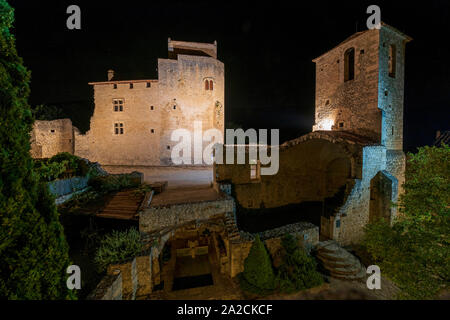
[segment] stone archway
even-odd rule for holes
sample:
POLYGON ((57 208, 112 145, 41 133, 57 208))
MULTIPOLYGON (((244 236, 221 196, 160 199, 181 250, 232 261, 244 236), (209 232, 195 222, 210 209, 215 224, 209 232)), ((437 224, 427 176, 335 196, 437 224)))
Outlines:
POLYGON ((369 215, 369 222, 373 222, 380 219, 384 219, 391 224, 393 218, 395 215, 395 209, 391 204, 397 200, 397 186, 398 182, 396 178, 385 171, 380 171, 370 180, 370 192, 369 215))

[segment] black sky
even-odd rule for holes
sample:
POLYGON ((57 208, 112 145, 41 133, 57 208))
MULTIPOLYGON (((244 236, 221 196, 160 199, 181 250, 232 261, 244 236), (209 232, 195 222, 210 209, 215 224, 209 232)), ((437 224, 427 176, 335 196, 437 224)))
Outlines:
POLYGON ((449 1, 430 0, 425 2, 395 1, 384 2, 352 1, 273 2, 215 1, 41 1, 9 0, 16 9, 15 31, 18 50, 26 65, 32 72, 31 104, 54 104, 63 106, 75 124, 83 131, 89 128, 89 119, 93 110, 92 89, 87 82, 106 80, 106 71, 112 67, 121 79, 157 79, 157 57, 167 58, 167 39, 204 42, 218 41, 218 58, 226 64, 226 121, 239 124, 246 128, 280 128, 282 141, 310 132, 314 121, 314 109, 315 67, 311 60, 332 48, 354 32, 366 30, 366 7, 371 4, 380 5, 383 21, 406 33, 414 39, 406 48, 405 105, 405 149, 413 150, 418 146, 432 143, 436 130, 450 130, 449 114, 450 102, 450 46, 449 1), (82 30, 68 30, 66 26, 66 8, 72 4, 80 5, 82 14, 82 30))

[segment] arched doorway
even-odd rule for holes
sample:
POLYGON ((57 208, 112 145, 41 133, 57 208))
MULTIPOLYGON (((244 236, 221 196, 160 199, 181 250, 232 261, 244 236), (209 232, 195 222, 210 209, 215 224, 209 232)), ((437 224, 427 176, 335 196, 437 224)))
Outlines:
POLYGON ((380 219, 384 219, 390 223, 394 213, 394 209, 391 204, 397 200, 396 187, 398 182, 396 178, 385 171, 380 171, 371 179, 370 186, 370 192, 369 215, 369 222, 373 222, 380 219))

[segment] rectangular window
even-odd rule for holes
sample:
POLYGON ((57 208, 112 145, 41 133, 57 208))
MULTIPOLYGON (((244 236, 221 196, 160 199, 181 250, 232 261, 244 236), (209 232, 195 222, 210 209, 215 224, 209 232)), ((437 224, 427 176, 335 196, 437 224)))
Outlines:
POLYGON ((394 45, 390 45, 389 50, 389 58, 388 62, 389 76, 393 78, 395 78, 396 72, 396 46, 394 45))
POLYGON ((123 134, 124 132, 124 128, 123 123, 115 123, 114 126, 114 132, 116 135, 123 134))
POLYGON ((123 107, 124 101, 123 99, 113 99, 113 108, 114 112, 121 112, 123 111, 123 107))
POLYGON ((253 180, 259 180, 260 178, 260 162, 256 160, 250 160, 250 179, 253 180))
POLYGON ((355 62, 354 55, 355 57, 355 52, 354 48, 350 48, 345 52, 344 57, 344 81, 349 81, 354 79, 354 71, 355 65, 354 67, 355 62))

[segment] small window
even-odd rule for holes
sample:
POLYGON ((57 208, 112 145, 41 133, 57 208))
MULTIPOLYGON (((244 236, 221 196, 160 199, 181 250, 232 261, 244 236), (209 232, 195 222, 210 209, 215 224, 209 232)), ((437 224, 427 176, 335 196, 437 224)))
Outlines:
POLYGON ((168 150, 170 150, 170 146, 168 144, 167 149, 168 150))
POLYGON ((146 85, 147 88, 150 88, 151 87, 151 83, 149 82, 147 82, 146 85))
POLYGON ((154 110, 154 106, 150 106, 150 110, 154 110))
POLYGON ((173 105, 173 109, 175 110, 176 109, 176 105, 173 105))
POLYGON ((250 179, 253 180, 259 180, 260 178, 260 162, 255 160, 252 160, 250 164, 250 179))
POLYGON ((123 134, 124 132, 124 128, 123 123, 115 123, 114 126, 114 132, 116 135, 123 134))
POLYGON ((329 104, 329 100, 326 100, 325 105, 328 106, 329 104))
POLYGON ((154 129, 149 130, 152 132, 150 133, 154 133, 154 129))
POLYGON ((211 90, 212 92, 213 88, 213 80, 210 80, 209 83, 209 90, 211 90))
POLYGON ((133 83, 130 83, 129 88, 132 89, 133 89, 133 83))
POLYGON ((355 52, 354 48, 348 48, 344 55, 344 62, 345 60, 344 67, 344 81, 349 81, 354 79, 354 60, 355 52))
POLYGON ((360 52, 360 54, 364 54, 365 53, 364 49, 361 49, 360 52))
POLYGON ((394 126, 392 126, 391 131, 392 129, 391 134, 394 135, 394 126))
POLYGON ((113 108, 114 112, 122 112, 123 110, 123 106, 124 102, 123 99, 113 99, 113 108))
POLYGON ((113 88, 116 89, 117 89, 117 84, 113 84, 113 88))
POLYGON ((207 80, 205 80, 205 90, 209 90, 209 81, 207 80))
POLYGON ((340 221, 341 223, 340 219, 337 219, 336 222, 336 228, 340 228, 340 223, 341 225, 340 221))
POLYGON ((384 95, 387 96, 388 96, 388 90, 385 90, 384 95))
POLYGON ((344 122, 339 122, 339 128, 343 128, 344 126, 344 122))
POLYGON ((53 133, 56 131, 53 129, 50 130, 52 134, 53 133))
POLYGON ((388 62, 389 76, 393 78, 395 78, 396 72, 396 46, 394 45, 390 45, 389 50, 389 58, 388 62))

